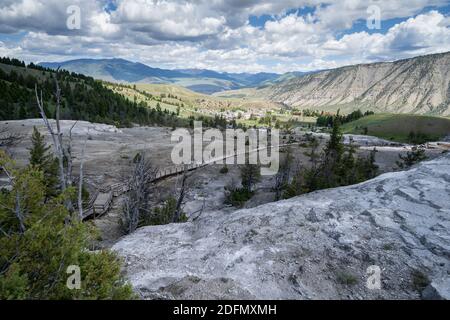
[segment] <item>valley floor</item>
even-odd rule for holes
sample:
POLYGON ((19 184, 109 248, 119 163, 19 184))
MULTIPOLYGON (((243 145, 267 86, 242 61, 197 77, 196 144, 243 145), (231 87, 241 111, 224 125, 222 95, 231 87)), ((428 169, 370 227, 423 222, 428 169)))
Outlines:
MULTIPOLYGON (((256 195, 246 203, 243 210, 224 205, 224 187, 233 180, 239 181, 239 167, 230 165, 228 174, 219 174, 222 164, 211 165, 191 172, 184 210, 190 218, 188 223, 141 228, 132 235, 124 237, 119 225, 122 197, 115 198, 109 213, 92 221, 102 231, 98 246, 112 248, 125 258, 127 275, 133 285, 144 298, 286 298, 305 299, 328 298, 354 299, 371 298, 420 298, 419 291, 415 288, 414 279, 423 275, 439 281, 448 276, 449 269, 450 193, 448 177, 450 158, 442 155, 442 148, 427 148, 427 156, 432 160, 406 172, 393 172, 399 153, 404 153, 410 148, 372 137, 351 135, 354 141, 359 146, 358 153, 366 154, 377 145, 376 163, 384 175, 359 185, 321 191, 284 201, 274 202, 273 177, 264 177, 256 187, 256 195), (369 265, 378 265, 383 270, 382 291, 368 291, 365 286, 365 272, 369 265)), ((76 176, 81 146, 88 135, 85 164, 85 178, 92 189, 123 181, 131 168, 132 160, 138 152, 145 151, 156 167, 161 168, 169 165, 172 146, 170 128, 146 127, 123 129, 80 121, 73 130, 76 176)), ((31 120, 1 122, 1 126, 24 135, 21 143, 9 150, 21 166, 27 164, 29 141, 33 126, 38 126, 46 134, 41 119, 31 120)), ((174 176, 157 183, 154 203, 175 193, 180 183, 180 176, 174 176)), ((303 165, 307 165, 306 146, 290 146, 295 159, 303 165)), ((305 132, 296 132, 292 138, 297 141, 304 139, 305 132)), ((64 120, 63 128, 66 132, 74 122, 64 120)), ((319 138, 322 147, 328 137, 322 133, 319 138)))
MULTIPOLYGON (((100 188, 125 181, 132 167, 132 161, 136 154, 143 151, 155 167, 161 169, 171 165, 171 152, 175 143, 171 141, 171 128, 159 127, 150 127, 118 128, 112 126, 79 121, 72 130, 74 161, 74 175, 78 175, 79 160, 84 140, 88 137, 85 154, 84 167, 84 176, 91 193, 100 188)), ((210 211, 220 210, 224 212, 230 212, 236 209, 225 204, 224 187, 234 182, 240 183, 240 171, 238 166, 232 165, 228 166, 229 170, 227 174, 218 173, 224 165, 214 164, 196 170, 190 173, 184 210, 188 216, 210 211)), ((347 135, 344 140, 347 144, 351 136, 354 144, 360 146, 357 152, 362 155, 367 155, 373 147, 377 146, 376 162, 381 173, 393 171, 399 153, 404 154, 410 148, 400 145, 391 145, 392 142, 369 136, 355 135, 347 135)), ((40 118, 25 120, 1 122, 1 126, 22 135, 22 140, 18 145, 9 149, 13 157, 19 165, 25 165, 29 156, 30 138, 34 126, 40 129, 41 133, 45 134, 48 145, 50 139, 40 118)), ((98 245, 110 247, 123 235, 119 223, 123 197, 114 198, 111 208, 107 214, 94 220, 95 224, 99 227, 102 234, 102 240, 98 245)), ((256 194, 243 206, 249 208, 275 201, 275 194, 272 189, 274 182, 274 176, 263 176, 261 180, 256 186, 256 194)), ((158 182, 155 189, 154 202, 157 203, 176 193, 180 183, 180 176, 173 176, 158 182)), ((290 148, 295 163, 305 166, 309 166, 309 159, 305 154, 309 149, 301 143, 290 148)), ((305 132, 297 131, 292 134, 293 141, 305 141, 305 132)), ((442 149, 427 149, 427 156, 432 159, 441 153, 442 149)), ((62 121, 62 130, 67 134, 74 121, 62 121)), ((321 146, 325 144, 328 134, 313 134, 319 139, 321 146)), ((280 144, 287 143, 290 135, 283 135, 280 144)), ((7 180, 0 177, 0 185, 7 180)), ((284 157, 286 153, 280 153, 280 159, 284 157)))

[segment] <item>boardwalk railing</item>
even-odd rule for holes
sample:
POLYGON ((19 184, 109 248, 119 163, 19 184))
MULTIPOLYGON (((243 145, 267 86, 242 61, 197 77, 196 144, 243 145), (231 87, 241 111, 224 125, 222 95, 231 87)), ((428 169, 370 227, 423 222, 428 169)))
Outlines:
MULTIPOLYGON (((124 183, 117 183, 105 186, 99 188, 90 199, 85 209, 83 209, 83 219, 100 216, 106 213, 110 208, 113 198, 121 195, 129 190, 128 185, 124 183)), ((160 180, 183 173, 185 170, 190 171, 213 164, 220 162, 229 158, 244 154, 251 153, 271 148, 271 146, 264 146, 266 147, 259 148, 241 153, 235 153, 216 158, 214 158, 200 164, 199 163, 195 163, 184 166, 182 165, 165 167, 157 171, 152 182, 160 180)), ((298 142, 294 143, 291 143, 279 145, 279 147, 284 147, 299 144, 298 142)))

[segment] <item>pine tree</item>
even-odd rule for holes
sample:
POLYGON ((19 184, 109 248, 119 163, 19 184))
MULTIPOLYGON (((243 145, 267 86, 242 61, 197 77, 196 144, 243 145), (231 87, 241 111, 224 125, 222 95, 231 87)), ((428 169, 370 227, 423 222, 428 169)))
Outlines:
POLYGON ((379 167, 376 165, 375 160, 375 156, 378 151, 377 151, 375 147, 374 149, 370 151, 369 157, 363 161, 364 165, 363 167, 364 169, 363 173, 364 179, 371 179, 375 177, 377 175, 379 167))
POLYGON ((11 191, 0 193, 0 223, 2 232, 0 232, 0 299, 125 299, 133 297, 131 287, 125 284, 120 274, 121 266, 116 255, 108 251, 92 252, 88 249, 96 235, 91 226, 70 217, 63 201, 74 191, 71 187, 55 198, 45 202, 45 188, 42 171, 32 166, 19 170, 14 167, 10 158, 0 150, 0 166, 6 170, 14 177, 11 191), (81 273, 80 290, 70 290, 67 285, 69 274, 67 274, 68 266, 79 266, 81 273))
POLYGON ((250 164, 246 164, 241 167, 241 176, 242 182, 241 182, 243 187, 246 191, 251 192, 254 186, 260 179, 261 178, 260 173, 260 167, 257 165, 250 164))
POLYGON ((410 152, 409 150, 405 156, 399 154, 399 158, 400 160, 396 162, 397 166, 402 169, 408 168, 415 164, 427 159, 424 148, 419 146, 413 146, 410 152))
POLYGON ((333 125, 332 132, 330 136, 330 139, 327 144, 324 151, 323 161, 319 169, 321 178, 322 178, 319 184, 319 188, 326 188, 335 187, 339 184, 340 176, 342 168, 342 157, 344 153, 344 149, 342 133, 340 131, 339 112, 333 121, 333 125))
POLYGON ((344 152, 344 147, 342 142, 343 138, 342 134, 340 130, 340 123, 339 118, 335 118, 333 121, 333 125, 332 132, 330 136, 330 139, 327 144, 325 148, 325 156, 332 157, 334 162, 338 163, 341 159, 341 157, 344 152))
POLYGON ((45 193, 48 199, 59 194, 58 177, 58 164, 56 159, 50 154, 49 155, 50 146, 47 146, 44 140, 44 136, 40 134, 40 133, 36 127, 33 127, 33 132, 31 140, 32 144, 30 151, 30 165, 34 167, 43 172, 44 176, 45 188, 46 192, 45 193))
POLYGON ((376 149, 372 150, 367 158, 357 156, 355 147, 351 142, 349 147, 344 146, 339 126, 340 126, 339 119, 335 118, 333 121, 333 129, 329 140, 319 160, 315 151, 318 145, 312 141, 311 145, 312 151, 305 154, 310 157, 311 164, 311 168, 304 168, 295 175, 293 180, 287 187, 283 197, 287 198, 325 188, 330 188, 358 183, 375 177, 379 168, 375 163, 375 157, 376 149))
POLYGON ((37 128, 34 125, 33 129, 32 138, 31 136, 32 147, 30 150, 30 164, 37 167, 37 168, 42 169, 49 160, 50 156, 47 154, 50 148, 50 146, 45 145, 44 137, 45 136, 41 135, 37 128))
POLYGON ((356 152, 355 147, 351 141, 349 147, 348 145, 347 151, 342 157, 341 163, 338 169, 338 180, 339 178, 338 185, 346 185, 353 184, 359 182, 360 172, 360 168, 358 159, 355 159, 355 154, 356 152))

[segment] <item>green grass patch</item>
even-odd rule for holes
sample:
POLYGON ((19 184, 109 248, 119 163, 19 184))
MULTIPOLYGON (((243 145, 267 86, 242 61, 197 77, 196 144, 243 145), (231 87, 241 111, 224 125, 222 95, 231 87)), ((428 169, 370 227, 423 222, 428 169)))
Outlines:
POLYGON ((351 286, 356 285, 358 282, 358 280, 356 276, 346 271, 338 271, 336 274, 336 280, 340 283, 344 285, 351 286))
POLYGON ((225 204, 230 204, 236 207, 242 207, 245 203, 247 201, 254 195, 254 193, 244 188, 236 188, 238 189, 231 190, 227 196, 226 195, 226 199, 225 204))
POLYGON ((436 141, 449 134, 450 134, 450 119, 442 117, 427 116, 423 115, 401 114, 374 114, 343 125, 342 129, 344 133, 359 134, 365 134, 375 136, 381 138, 398 142, 411 143, 421 143, 429 141, 436 141))
POLYGON ((430 282, 429 278, 422 272, 419 270, 413 270, 411 273, 411 277, 412 285, 413 289, 419 292, 423 291, 428 285, 430 282))

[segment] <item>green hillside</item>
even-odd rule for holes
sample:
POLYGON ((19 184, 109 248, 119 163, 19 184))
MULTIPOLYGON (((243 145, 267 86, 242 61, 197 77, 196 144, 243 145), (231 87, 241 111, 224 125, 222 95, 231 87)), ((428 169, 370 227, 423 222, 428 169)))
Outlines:
MULTIPOLYGON (((102 82, 86 76, 62 70, 57 75, 62 94, 61 113, 61 118, 68 120, 84 120, 94 122, 112 124, 118 126, 129 126, 133 124, 150 125, 185 126, 189 124, 189 120, 178 118, 174 112, 152 108, 143 101, 139 102, 130 100, 106 87, 102 82)), ((47 115, 51 118, 55 116, 55 72, 51 70, 31 64, 27 66, 22 62, 16 59, 0 58, 0 120, 15 120, 40 117, 36 103, 35 93, 34 89, 36 84, 42 92, 47 115)))
POLYGON ((450 118, 405 114, 374 114, 343 125, 342 128, 344 133, 363 134, 371 135, 390 140, 402 142, 414 142, 435 141, 440 139, 445 136, 450 134, 450 118))
POLYGON ((283 107, 279 104, 266 101, 259 99, 243 99, 232 97, 219 97, 207 95, 195 92, 180 86, 169 84, 129 84, 105 83, 108 88, 115 92, 120 94, 137 103, 144 102, 150 107, 155 108, 158 103, 161 108, 178 114, 182 117, 187 117, 201 115, 205 115, 214 116, 218 113, 229 111, 236 111, 260 113, 264 113, 268 111, 278 110, 283 107))

